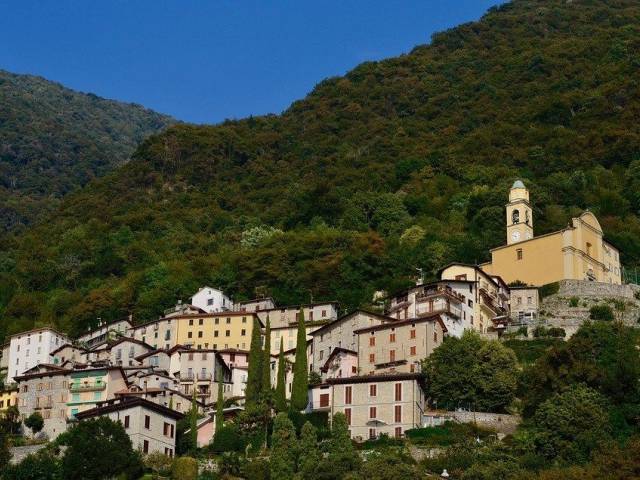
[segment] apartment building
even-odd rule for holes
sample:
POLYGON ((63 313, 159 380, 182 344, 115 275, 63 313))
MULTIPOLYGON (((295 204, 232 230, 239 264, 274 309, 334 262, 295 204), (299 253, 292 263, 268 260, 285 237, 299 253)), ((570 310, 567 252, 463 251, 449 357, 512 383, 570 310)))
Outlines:
POLYGON ((176 422, 183 418, 182 414, 174 410, 140 397, 123 397, 125 398, 111 400, 107 402, 102 402, 96 407, 78 414, 78 420, 84 420, 104 416, 121 423, 132 441, 133 447, 139 450, 142 454, 161 453, 172 457, 175 453, 176 431, 176 422))
POLYGON ((125 337, 121 337, 114 342, 101 344, 86 352, 84 356, 88 362, 106 362, 110 365, 132 367, 138 364, 136 357, 146 354, 155 350, 152 346, 140 340, 133 338, 125 337))
POLYGON ((76 417, 78 413, 82 412, 95 407, 99 403, 114 398, 116 392, 125 389, 128 385, 125 374, 122 368, 113 366, 102 368, 90 368, 73 370, 68 373, 69 390, 69 394, 67 402, 68 416, 70 418, 76 417))
POLYGON ((298 320, 301 314, 304 316, 305 324, 320 326, 326 323, 337 320, 339 312, 339 304, 336 302, 323 302, 270 308, 257 310, 256 313, 263 325, 266 325, 266 320, 268 316, 272 328, 297 326, 298 320))
POLYGON ((50 353, 50 362, 59 366, 67 366, 70 368, 77 363, 86 363, 87 359, 86 355, 87 351, 85 348, 79 347, 70 343, 65 343, 50 353))
POLYGON ((230 397, 232 393, 231 376, 231 371, 216 351, 212 349, 191 349, 185 348, 177 351, 176 353, 179 357, 180 370, 176 375, 180 384, 180 391, 189 396, 192 395, 195 389, 197 398, 206 403, 217 400, 218 383, 223 381, 223 392, 226 397, 230 397))
POLYGON ((31 368, 39 364, 46 364, 51 362, 51 352, 55 350, 60 346, 66 343, 70 343, 69 337, 49 327, 45 327, 24 332, 13 335, 9 338, 9 352, 7 362, 8 373, 7 379, 8 384, 14 382, 16 377, 22 374, 31 368))
POLYGON ((272 297, 268 297, 255 299, 237 302, 235 304, 235 310, 243 312, 256 312, 262 310, 270 310, 275 309, 275 303, 272 297))
POLYGON ((525 286, 518 287, 510 287, 510 307, 511 319, 516 322, 521 323, 534 321, 538 316, 539 306, 539 293, 537 287, 525 286))
POLYGON ((472 265, 460 263, 453 263, 439 270, 438 274, 442 280, 456 280, 469 282, 469 292, 467 296, 467 304, 473 308, 473 314, 470 327, 478 332, 482 333, 504 327, 509 314, 509 288, 499 276, 490 275, 476 265, 472 265))
POLYGON ((346 417, 351 437, 359 441, 376 438, 383 434, 398 438, 402 437, 407 430, 421 426, 425 400, 425 395, 419 374, 404 374, 362 376, 346 378, 333 378, 326 380, 330 390, 325 394, 330 401, 330 419, 338 412, 343 413, 346 417))
MULTIPOLYGON (((250 348, 251 336, 254 323, 255 313, 241 312, 225 312, 199 315, 188 315, 176 317, 173 321, 177 322, 176 339, 178 344, 199 349, 208 349, 219 350, 232 348, 246 350, 250 348)), ((258 321, 259 327, 265 326, 258 321)))
POLYGON ((353 351, 357 351, 358 346, 357 344, 358 340, 355 331, 359 329, 396 321, 395 319, 382 315, 360 310, 358 310, 343 316, 319 328, 311 333, 310 356, 311 354, 310 370, 318 372, 326 378, 321 369, 335 348, 342 348, 353 351))
POLYGON ((370 375, 389 374, 398 372, 405 373, 415 373, 420 371, 420 362, 427 357, 442 343, 447 331, 446 327, 439 314, 435 314, 430 317, 405 320, 362 328, 354 331, 357 336, 358 368, 361 375, 370 375))
POLYGON ((84 333, 76 338, 76 343, 88 348, 90 348, 94 345, 108 341, 112 341, 121 336, 127 336, 132 327, 132 317, 130 316, 127 318, 109 322, 98 320, 98 324, 96 328, 90 328, 84 333))
MULTIPOLYGON (((53 368, 32 367, 31 373, 17 376, 14 380, 19 383, 16 401, 22 421, 35 412, 40 413, 44 420, 43 432, 51 441, 67 429, 67 404, 69 393, 70 370, 57 367, 53 368)), ((30 429, 24 428, 27 433, 30 429)))
POLYGON ((133 327, 131 331, 131 336, 137 340, 146 343, 156 349, 170 349, 177 344, 176 338, 178 322, 176 318, 165 316, 165 317, 139 325, 133 327))

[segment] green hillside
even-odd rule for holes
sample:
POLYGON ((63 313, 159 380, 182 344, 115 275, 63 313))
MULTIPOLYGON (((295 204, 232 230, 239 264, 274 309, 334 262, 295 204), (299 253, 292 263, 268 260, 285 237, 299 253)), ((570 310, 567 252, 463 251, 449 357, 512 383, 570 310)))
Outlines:
POLYGON ((570 216, 588 207, 597 213, 609 240, 622 249, 627 267, 640 263, 640 103, 640 6, 636 0, 518 0, 491 11, 481 20, 435 35, 430 43, 397 58, 362 64, 343 77, 327 79, 280 116, 258 117, 211 126, 178 125, 143 142, 128 165, 65 198, 61 206, 40 225, 10 239, 0 258, 0 306, 4 311, 0 327, 7 333, 41 322, 52 322, 73 332, 101 317, 108 320, 132 311, 138 322, 158 315, 166 307, 206 283, 222 287, 238 298, 252 297, 256 287, 263 287, 281 304, 324 299, 339 300, 346 308, 369 303, 374 290, 392 290, 409 284, 418 266, 431 274, 448 261, 483 261, 489 248, 504 243, 504 206, 508 189, 515 178, 522 178, 531 190, 537 235, 566 225, 570 216))
POLYGON ((49 210, 60 197, 126 162, 137 145, 149 134, 156 133, 175 121, 170 118, 137 105, 121 103, 70 90, 59 84, 34 76, 13 74, 0 69, 0 231, 19 227, 42 215, 41 209, 49 210))

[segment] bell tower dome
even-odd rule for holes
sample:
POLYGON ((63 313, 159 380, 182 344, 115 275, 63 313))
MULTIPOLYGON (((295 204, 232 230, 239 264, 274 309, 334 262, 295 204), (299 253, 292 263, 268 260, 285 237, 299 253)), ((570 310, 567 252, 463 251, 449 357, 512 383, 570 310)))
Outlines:
POLYGON ((529 201, 529 192, 522 181, 516 179, 511 188, 509 194, 509 202, 506 206, 507 244, 509 245, 533 238, 533 223, 532 210, 529 201))

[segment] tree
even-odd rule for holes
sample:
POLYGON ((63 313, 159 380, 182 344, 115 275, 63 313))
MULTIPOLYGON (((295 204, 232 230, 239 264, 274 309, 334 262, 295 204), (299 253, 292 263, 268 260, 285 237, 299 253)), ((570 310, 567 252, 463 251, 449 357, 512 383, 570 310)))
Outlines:
POLYGON ((10 434, 18 432, 20 425, 20 413, 16 405, 12 405, 7 408, 4 413, 2 420, 2 430, 10 434))
POLYGON ((61 468, 58 460, 48 448, 45 448, 24 458, 20 463, 8 466, 2 471, 4 475, 2 478, 14 480, 58 480, 65 477, 60 477, 61 468))
POLYGON ((423 478, 418 472, 415 465, 415 461, 409 457, 401 455, 395 452, 390 451, 375 454, 370 456, 363 464, 360 476, 363 480, 393 480, 397 479, 410 480, 419 480, 423 478))
POLYGON ((304 311, 301 309, 298 319, 298 326, 295 357, 295 362, 293 370, 293 380, 291 398, 291 407, 295 410, 300 411, 305 409, 308 403, 308 373, 306 343, 306 331, 304 321, 304 311))
POLYGON ((8 434, 2 429, 0 429, 0 472, 2 472, 4 468, 9 462, 11 459, 12 455, 9 449, 9 443, 8 434))
POLYGON ((609 437, 610 433, 609 418, 605 407, 606 399, 596 391, 582 384, 570 386, 566 391, 556 394, 541 404, 535 414, 534 421, 535 443, 539 451, 548 459, 560 458, 571 463, 583 463, 589 458, 590 454, 600 442, 605 442, 609 437))
POLYGON ((44 420, 42 416, 39 412, 34 412, 28 417, 24 421, 25 426, 30 429, 34 435, 41 431, 44 425, 44 420))
POLYGON ((324 480, 337 479, 341 479, 350 472, 355 472, 359 470, 361 462, 360 458, 354 447, 350 437, 349 428, 346 417, 343 413, 336 413, 333 417, 331 428, 331 435, 328 444, 328 455, 320 460, 317 470, 318 479, 324 480))
POLYGON ((62 459, 62 477, 66 480, 97 480, 124 475, 128 478, 138 478, 142 470, 142 464, 139 454, 134 450, 130 439, 121 423, 113 421, 106 417, 82 421, 75 425, 56 440, 61 444, 67 446, 62 459))
POLYGON ((461 338, 449 337, 423 362, 423 370, 426 374, 428 392, 432 402, 441 408, 454 409, 460 406, 477 410, 495 412, 504 411, 514 398, 517 390, 517 361, 514 352, 499 342, 484 340, 476 332, 466 331, 461 338))
POLYGON ((297 444, 294 426, 286 414, 281 412, 276 417, 274 421, 272 440, 272 446, 270 460, 270 468, 271 480, 289 480, 294 476, 295 470, 295 461, 297 450, 297 444))
POLYGON ((197 394, 196 386, 194 385, 191 408, 189 414, 189 434, 191 447, 191 451, 194 452, 197 450, 198 424, 198 417, 199 419, 197 399, 196 392, 197 394))
POLYGON ((220 431, 224 425, 224 406, 223 387, 223 383, 221 378, 218 383, 218 392, 216 410, 215 424, 216 432, 220 431))
POLYGON ((306 421, 301 430, 300 440, 299 445, 300 449, 300 453, 297 460, 297 473, 296 478, 302 480, 314 480, 316 472, 321 456, 318 446, 317 435, 316 428, 306 421))
POLYGON ((250 349, 248 359, 248 368, 247 383, 245 393, 245 400, 248 406, 255 404, 259 401, 262 388, 262 369, 263 357, 261 337, 261 328, 257 317, 254 317, 250 349))
POLYGON ((166 476, 170 473, 172 466, 173 461, 171 457, 160 452, 154 452, 145 456, 143 460, 146 467, 152 471, 154 480, 160 476, 166 476))
POLYGON ((181 480, 196 480, 198 476, 198 464, 196 459, 189 457, 178 457, 174 459, 173 464, 171 469, 171 473, 172 479, 181 480))
POLYGON ((275 393, 275 409, 279 412, 285 411, 287 407, 286 402, 286 363, 283 348, 283 340, 281 337, 280 342, 280 348, 278 360, 277 383, 275 393))
POLYGON ((267 314, 264 341, 264 353, 262 363, 262 378, 261 382, 262 390, 262 394, 265 395, 271 391, 271 346, 271 342, 270 338, 271 334, 270 320, 267 314))

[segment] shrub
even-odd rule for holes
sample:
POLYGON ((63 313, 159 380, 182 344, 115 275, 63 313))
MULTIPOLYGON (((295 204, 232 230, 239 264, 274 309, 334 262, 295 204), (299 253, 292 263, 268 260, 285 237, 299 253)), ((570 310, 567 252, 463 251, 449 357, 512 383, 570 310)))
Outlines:
POLYGON ((578 297, 571 297, 569 300, 569 306, 573 308, 575 308, 579 306, 579 301, 578 297))
POLYGON ((559 290, 559 284, 558 282, 554 282, 542 286, 538 289, 540 300, 541 300, 546 297, 552 295, 557 294, 559 290))
POLYGON ((534 329, 533 333, 533 337, 536 338, 547 337, 548 335, 548 331, 546 327, 542 326, 538 326, 534 329))
POLYGON ((516 332, 516 335, 519 336, 528 337, 528 327, 526 326, 520 326, 516 332))
POLYGON ((171 478, 175 480, 197 480, 198 474, 198 465, 197 461, 193 458, 189 457, 178 457, 174 459, 173 464, 171 470, 171 478))
POLYGON ((248 462, 243 466, 242 471, 243 476, 248 479, 255 480, 270 480, 269 464, 267 460, 261 459, 255 459, 255 460, 248 462))
POLYGON ((159 475, 163 476, 167 476, 170 474, 172 466, 172 459, 167 455, 163 454, 159 452, 155 452, 143 457, 144 466, 151 470, 153 474, 153 478, 157 478, 159 475))
POLYGON ((227 452, 238 452, 243 451, 246 445, 246 442, 236 424, 230 423, 223 426, 220 430, 216 432, 212 443, 209 448, 210 451, 218 453, 227 452))
POLYGON ((548 329, 547 334, 548 337, 560 338, 564 338, 566 335, 566 333, 564 329, 559 327, 552 327, 548 329))
POLYGON ((590 312, 590 319, 595 320, 610 321, 614 321, 614 315, 612 310, 609 305, 599 304, 601 305, 595 305, 591 307, 590 312))

